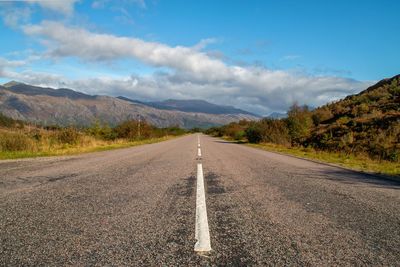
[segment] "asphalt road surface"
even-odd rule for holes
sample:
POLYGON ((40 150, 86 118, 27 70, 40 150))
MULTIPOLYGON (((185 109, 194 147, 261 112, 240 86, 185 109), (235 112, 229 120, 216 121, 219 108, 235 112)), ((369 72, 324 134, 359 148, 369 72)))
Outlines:
POLYGON ((291 265, 320 266, 345 265, 400 266, 400 184, 321 164, 246 147, 202 135, 200 137, 202 159, 198 159, 197 135, 190 135, 160 143, 131 148, 66 157, 0 161, 0 266, 174 266, 276 266, 291 265), (195 242, 197 163, 202 163, 211 252, 199 254, 194 251, 195 242))

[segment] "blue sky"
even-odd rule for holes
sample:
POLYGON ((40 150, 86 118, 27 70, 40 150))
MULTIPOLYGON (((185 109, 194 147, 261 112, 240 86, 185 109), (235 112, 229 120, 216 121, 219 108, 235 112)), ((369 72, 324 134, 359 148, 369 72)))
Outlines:
POLYGON ((189 99, 204 99, 215 103, 232 105, 265 115, 273 111, 283 111, 294 102, 316 106, 360 91, 377 80, 396 75, 400 69, 400 55, 398 51, 400 23, 398 19, 399 1, 255 1, 177 1, 147 0, 45 1, 33 0, 29 1, 0 1, 0 31, 2 38, 0 46, 0 82, 16 80, 33 84, 57 87, 67 87, 92 94, 122 95, 141 100, 158 100, 170 98, 189 99))

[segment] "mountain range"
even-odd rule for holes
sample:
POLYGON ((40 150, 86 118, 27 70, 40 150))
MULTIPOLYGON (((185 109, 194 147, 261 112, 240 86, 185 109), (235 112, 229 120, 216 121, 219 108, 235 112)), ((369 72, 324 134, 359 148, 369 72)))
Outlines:
POLYGON ((177 110, 186 112, 190 112, 212 114, 245 114, 258 117, 258 115, 230 106, 225 106, 213 104, 203 100, 181 100, 169 99, 164 101, 154 102, 143 102, 131 99, 121 96, 117 98, 136 103, 148 106, 163 110, 177 110))
POLYGON ((213 104, 203 100, 175 100, 171 99, 158 102, 142 102, 121 96, 115 97, 100 95, 91 95, 65 88, 56 89, 31 85, 13 81, 0 86, 0 112, 12 118, 47 125, 57 125, 66 126, 70 125, 87 126, 97 121, 115 125, 125 120, 141 118, 158 127, 165 127, 175 125, 186 128, 218 126, 243 119, 254 120, 260 119, 258 115, 230 106, 224 106, 213 104))

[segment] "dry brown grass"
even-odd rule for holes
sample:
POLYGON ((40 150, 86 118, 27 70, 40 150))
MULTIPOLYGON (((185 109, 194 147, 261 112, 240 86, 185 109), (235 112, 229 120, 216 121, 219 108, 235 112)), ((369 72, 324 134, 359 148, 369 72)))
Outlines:
POLYGON ((72 129, 50 130, 46 130, 41 128, 29 127, 18 129, 0 128, 0 159, 8 159, 45 156, 62 155, 67 155, 106 150, 133 146, 150 143, 159 142, 173 138, 173 136, 168 136, 135 141, 125 139, 105 140, 94 137, 72 129))

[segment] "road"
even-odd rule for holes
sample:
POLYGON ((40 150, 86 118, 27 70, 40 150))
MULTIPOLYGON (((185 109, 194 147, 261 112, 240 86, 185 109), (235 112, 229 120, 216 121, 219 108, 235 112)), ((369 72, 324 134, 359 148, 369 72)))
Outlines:
POLYGON ((160 143, 118 150, 92 153, 76 156, 4 161, 0 161, 0 266, 128 266, 218 266, 347 265, 400 266, 400 184, 334 167, 256 149, 201 135, 200 140, 202 158, 198 159, 197 135, 189 135, 160 143), (200 161, 203 168, 209 234, 212 251, 200 254, 195 252, 196 194, 197 165, 200 161))

